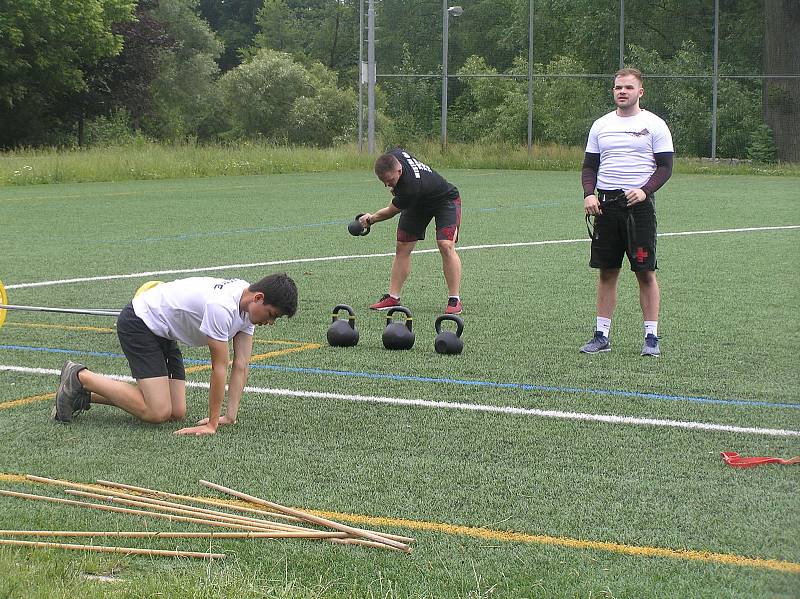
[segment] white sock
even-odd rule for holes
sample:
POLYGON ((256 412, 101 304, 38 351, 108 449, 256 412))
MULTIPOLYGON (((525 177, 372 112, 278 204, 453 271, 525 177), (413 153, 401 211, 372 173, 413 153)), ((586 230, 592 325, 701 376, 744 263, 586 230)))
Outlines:
POLYGON ((645 335, 651 334, 657 337, 657 333, 658 321, 644 321, 645 335))
POLYGON ((388 295, 392 298, 399 301, 400 297, 399 295, 394 295, 390 293, 388 295))
POLYGON ((460 296, 456 295, 450 295, 448 299, 457 299, 455 300, 460 301, 460 296))
POLYGON ((602 332, 605 337, 609 337, 611 322, 611 318, 599 317, 599 315, 596 319, 596 331, 602 332))

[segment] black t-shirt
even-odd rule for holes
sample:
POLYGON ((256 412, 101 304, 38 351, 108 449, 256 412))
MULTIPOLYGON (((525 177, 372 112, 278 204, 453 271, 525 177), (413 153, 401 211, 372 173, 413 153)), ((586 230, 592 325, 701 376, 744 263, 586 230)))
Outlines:
POLYGON ((459 193, 456 187, 448 182, 439 174, 401 148, 397 148, 388 152, 396 157, 402 167, 402 173, 393 191, 394 197, 392 202, 399 210, 414 209, 431 209, 459 197, 459 193))

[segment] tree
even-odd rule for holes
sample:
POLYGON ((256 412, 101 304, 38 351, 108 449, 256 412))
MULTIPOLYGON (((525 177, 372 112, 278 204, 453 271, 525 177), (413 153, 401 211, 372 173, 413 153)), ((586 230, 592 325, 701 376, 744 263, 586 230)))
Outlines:
POLYGON ((122 47, 122 36, 112 31, 112 24, 132 21, 135 0, 4 0, 3 8, 0 12, 0 120, 9 125, 0 128, 0 147, 39 140, 51 126, 60 124, 58 116, 51 114, 50 107, 69 95, 87 90, 87 70, 105 58, 117 55, 122 47))
POLYGON ((220 81, 226 111, 232 124, 231 136, 259 138, 279 143, 295 143, 325 146, 352 137, 355 121, 355 98, 352 91, 338 88, 335 74, 320 63, 312 63, 307 67, 297 62, 287 53, 262 48, 253 58, 225 74, 220 81))
POLYGON ((796 0, 765 0, 764 5, 765 34, 764 39, 764 74, 768 75, 794 75, 795 79, 785 78, 765 79, 763 86, 764 119, 774 133, 774 141, 779 159, 800 162, 800 89, 800 47, 800 7, 796 0))
POLYGON ((161 24, 172 43, 158 49, 158 71, 152 86, 153 110, 148 119, 148 128, 152 134, 161 138, 176 139, 198 135, 206 121, 213 115, 214 107, 218 102, 215 85, 219 70, 216 60, 222 52, 222 44, 198 13, 198 0, 162 0, 148 13, 161 24))

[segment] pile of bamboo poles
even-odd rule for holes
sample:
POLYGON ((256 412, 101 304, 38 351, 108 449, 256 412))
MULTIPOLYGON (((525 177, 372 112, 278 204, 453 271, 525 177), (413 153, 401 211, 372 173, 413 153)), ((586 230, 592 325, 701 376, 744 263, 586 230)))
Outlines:
POLYGON ((9 530, 0 530, 0 545, 56 548, 128 554, 216 559, 223 559, 226 554, 219 553, 60 543, 22 540, 16 537, 60 537, 178 539, 274 539, 303 538, 386 549, 410 553, 412 538, 353 527, 234 490, 202 479, 200 484, 259 507, 249 507, 239 503, 189 496, 97 479, 96 484, 85 484, 30 475, 26 475, 26 479, 39 483, 66 488, 64 492, 70 496, 94 500, 84 501, 0 489, 0 496, 81 507, 141 517, 213 527, 217 530, 202 532, 9 530), (305 524, 321 525, 324 529, 310 527, 305 524), (218 508, 200 507, 196 504, 218 508))

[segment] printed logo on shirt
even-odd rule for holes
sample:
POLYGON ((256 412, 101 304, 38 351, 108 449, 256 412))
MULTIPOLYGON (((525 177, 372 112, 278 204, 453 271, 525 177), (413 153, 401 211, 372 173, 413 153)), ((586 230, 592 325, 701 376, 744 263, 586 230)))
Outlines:
POLYGON ((237 280, 235 279, 230 279, 223 281, 214 285, 214 289, 220 290, 221 289, 226 285, 235 281, 237 280))
POLYGON ((432 169, 423 163, 412 157, 406 152, 402 152, 403 157, 406 159, 414 174, 415 178, 420 179, 420 171, 432 172, 432 169))
POLYGON ((645 128, 640 131, 626 131, 626 133, 635 137, 639 137, 648 135, 650 134, 649 129, 645 128))

